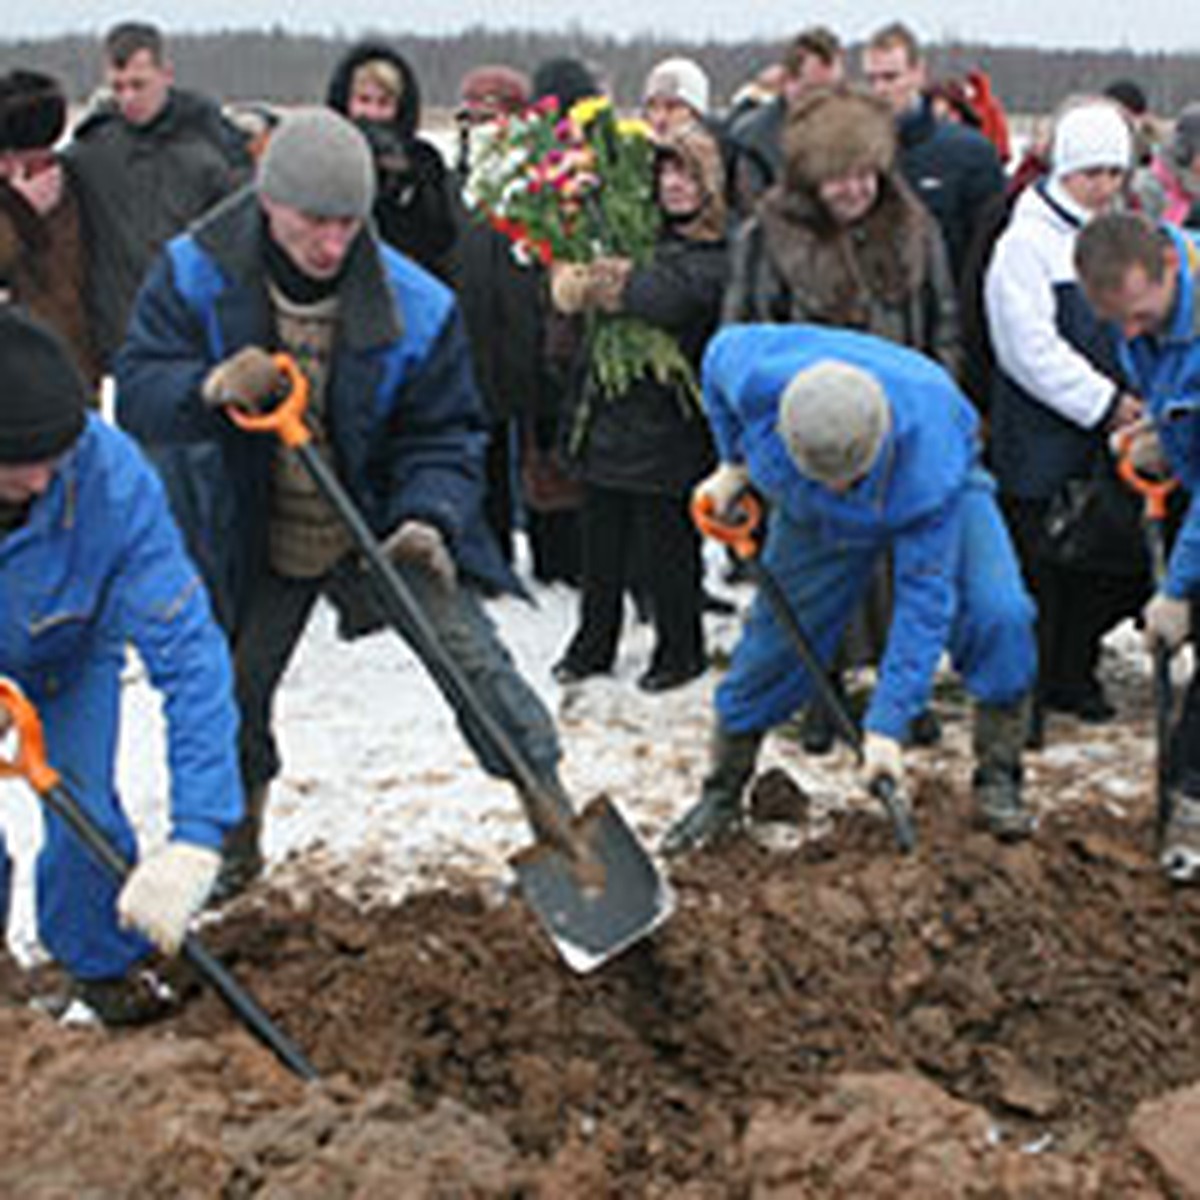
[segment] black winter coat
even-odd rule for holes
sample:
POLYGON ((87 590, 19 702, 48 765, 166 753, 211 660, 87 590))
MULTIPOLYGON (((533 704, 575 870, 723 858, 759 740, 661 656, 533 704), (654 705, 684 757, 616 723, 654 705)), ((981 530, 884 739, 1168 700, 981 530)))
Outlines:
POLYGON ((973 128, 936 119, 929 101, 925 99, 917 109, 900 119, 897 127, 900 144, 899 164, 906 181, 937 219, 947 248, 952 274, 956 282, 962 278, 965 256, 982 208, 990 198, 1004 191, 1004 173, 997 154, 989 140, 973 128))
POLYGON ((95 347, 106 366, 124 339, 130 310, 151 263, 165 243, 242 184, 253 169, 245 139, 222 115, 215 101, 194 93, 173 88, 162 112, 146 126, 132 126, 113 107, 104 107, 83 120, 64 154, 77 188, 88 255, 88 308, 95 347))
MULTIPOLYGON (((577 391, 588 409, 582 444, 575 456, 582 478, 591 484, 638 492, 684 494, 714 465, 715 457, 707 421, 696 401, 676 387, 641 378, 625 394, 608 399, 593 393, 589 377, 577 391)), ((633 272, 622 295, 622 312, 642 318, 673 335, 698 374, 706 344, 717 328, 728 267, 726 243, 690 241, 668 235, 663 239, 652 263, 633 272)), ((573 429, 574 419, 564 423, 573 429)))

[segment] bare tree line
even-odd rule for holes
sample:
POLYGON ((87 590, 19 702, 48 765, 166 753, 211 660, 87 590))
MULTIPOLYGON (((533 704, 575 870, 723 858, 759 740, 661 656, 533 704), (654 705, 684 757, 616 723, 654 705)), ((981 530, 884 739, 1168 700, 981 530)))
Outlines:
MULTIPOLYGON (((655 61, 680 52, 698 60, 710 74, 718 103, 724 103, 755 72, 778 58, 781 44, 767 41, 724 42, 604 37, 577 31, 551 34, 471 28, 455 36, 421 37, 381 30, 377 34, 410 59, 418 73, 426 105, 442 107, 455 104, 460 80, 469 69, 483 63, 505 63, 530 72, 543 60, 565 54, 581 58, 597 69, 620 104, 636 103, 642 79, 655 61)), ((1118 77, 1129 77, 1141 83, 1156 110, 1170 116, 1188 100, 1200 98, 1200 53, 1185 54, 1042 50, 1030 47, 950 43, 928 47, 934 75, 958 73, 973 65, 986 68, 1010 111, 1044 112, 1071 92, 1096 90, 1118 77)), ((292 34, 279 24, 268 30, 173 35, 170 43, 180 83, 228 100, 262 100, 291 103, 320 98, 336 60, 351 43, 346 39, 292 34)), ((99 79, 99 50, 94 37, 65 36, 37 41, 0 40, 0 69, 23 67, 45 70, 60 78, 74 101, 84 100, 99 79)))

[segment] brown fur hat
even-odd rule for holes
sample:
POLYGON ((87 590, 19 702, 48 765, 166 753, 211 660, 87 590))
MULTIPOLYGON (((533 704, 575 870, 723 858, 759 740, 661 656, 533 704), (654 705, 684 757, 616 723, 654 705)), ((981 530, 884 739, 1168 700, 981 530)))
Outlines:
POLYGON ((42 73, 23 70, 13 70, 0 76, 0 150, 38 150, 51 148, 63 133, 66 124, 67 108, 65 97, 56 80, 42 73))
POLYGON ((786 187, 796 191, 813 190, 823 182, 855 171, 873 169, 882 174, 891 169, 896 153, 896 134, 893 114, 887 103, 861 88, 848 85, 819 89, 807 96, 790 112, 783 135, 786 187))

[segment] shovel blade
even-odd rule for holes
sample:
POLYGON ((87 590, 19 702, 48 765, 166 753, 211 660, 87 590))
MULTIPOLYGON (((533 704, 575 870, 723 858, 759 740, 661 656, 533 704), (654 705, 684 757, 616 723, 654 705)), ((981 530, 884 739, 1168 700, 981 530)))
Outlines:
POLYGON ((577 862, 560 850, 540 841, 510 858, 525 900, 568 966, 579 974, 591 972, 641 939, 647 937, 672 914, 675 897, 640 841, 617 809, 605 796, 590 801, 571 825, 572 835, 588 861, 577 862))

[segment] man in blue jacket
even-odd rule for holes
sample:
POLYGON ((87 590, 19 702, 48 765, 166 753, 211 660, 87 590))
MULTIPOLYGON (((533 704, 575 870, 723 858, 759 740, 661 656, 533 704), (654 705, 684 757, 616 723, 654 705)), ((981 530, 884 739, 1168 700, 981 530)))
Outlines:
MULTIPOLYGON (((831 656, 881 554, 892 553, 895 597, 891 629, 865 722, 865 782, 903 777, 902 745, 911 721, 926 706, 939 659, 948 650, 976 701, 974 787, 981 814, 993 834, 1004 839, 1024 837, 1032 829, 1020 789, 1027 697, 1037 670, 1032 607, 995 500, 993 482, 978 465, 978 417, 947 374, 926 356, 872 336, 823 326, 730 326, 711 343, 704 363, 704 397, 722 465, 697 489, 718 514, 729 513, 746 487, 762 493, 772 510, 762 561, 791 600, 796 616, 825 661, 831 656)), ((734 829, 762 738, 810 698, 810 682, 762 596, 751 609, 728 674, 717 690, 713 758, 699 802, 668 831, 664 849, 679 852, 734 829)))
MULTIPOLYGON (((1116 325, 1119 362, 1131 388, 1143 399, 1147 413, 1135 435, 1134 452, 1146 467, 1175 477, 1189 494, 1188 506, 1170 553, 1166 574, 1142 614, 1148 642, 1162 644, 1173 654, 1195 635, 1200 586, 1200 447, 1200 253, 1185 233, 1169 226, 1159 226, 1138 214, 1115 214, 1099 218, 1082 231, 1076 243, 1075 260, 1079 277, 1098 316, 1116 325)), ((1181 883, 1200 882, 1200 674, 1194 672, 1174 735, 1172 773, 1177 791, 1163 845, 1161 864, 1169 879, 1181 883)))
MULTIPOLYGON (((268 785, 281 767, 271 728, 273 697, 317 600, 324 594, 340 608, 346 633, 380 623, 363 612, 370 593, 350 536, 296 459, 269 437, 237 430, 224 410, 230 403, 253 410, 273 404, 281 382, 268 351, 288 351, 311 385, 307 418, 315 443, 410 584, 445 646, 551 794, 563 798, 557 775, 559 748, 554 724, 534 691, 524 682, 474 593, 519 587, 482 523, 483 458, 488 434, 461 319, 450 290, 378 239, 368 225, 375 189, 375 170, 365 138, 349 121, 328 109, 309 109, 286 118, 272 135, 253 187, 239 193, 164 251, 141 292, 117 367, 119 420, 156 454, 192 550, 205 572, 232 640, 241 720, 240 755, 247 800, 247 820, 226 849, 228 891, 242 886, 261 871, 259 836, 268 785)), ((487 772, 508 778, 509 768, 468 716, 459 711, 460 726, 487 772)))
POLYGON ((133 642, 164 702, 171 773, 170 840, 138 864, 122 890, 56 815, 46 814, 44 843, 37 864, 37 919, 40 940, 76 982, 79 994, 107 1024, 135 1023, 162 1014, 164 1003, 153 984, 137 969, 155 946, 170 954, 179 948, 189 919, 202 905, 217 875, 223 837, 242 815, 232 674, 224 638, 212 617, 202 584, 184 549, 155 472, 128 438, 86 412, 87 390, 58 337, 14 307, 0 307, 0 674, 14 680, 38 708, 44 728, 49 762, 62 774, 76 798, 123 855, 135 859, 135 836, 113 785, 123 667, 127 643, 133 642))

